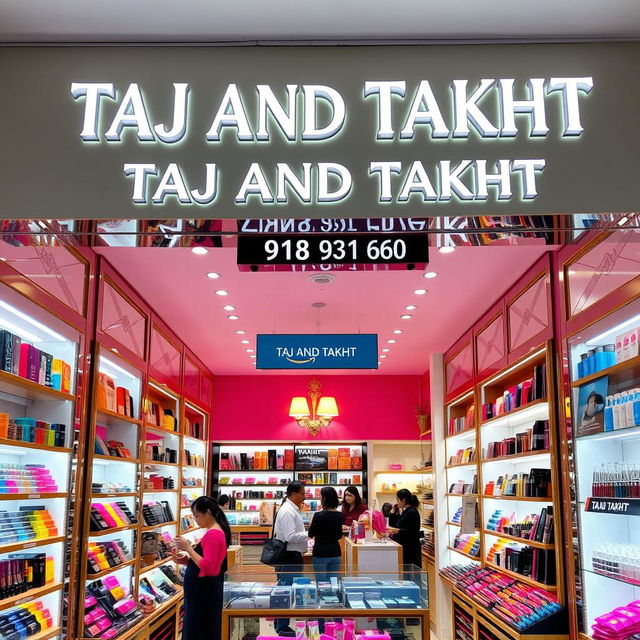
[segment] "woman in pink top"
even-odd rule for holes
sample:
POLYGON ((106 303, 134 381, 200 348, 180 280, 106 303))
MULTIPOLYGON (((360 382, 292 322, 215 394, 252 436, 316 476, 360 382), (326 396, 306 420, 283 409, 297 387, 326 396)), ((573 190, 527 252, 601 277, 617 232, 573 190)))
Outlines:
POLYGON ((172 553, 173 560, 187 566, 184 578, 184 627, 182 636, 183 640, 221 640, 221 620, 223 599, 224 574, 227 569, 226 555, 231 539, 231 531, 226 517, 215 499, 207 496, 201 496, 194 501, 191 507, 196 523, 207 531, 195 547, 185 537, 176 537, 175 542, 178 551, 172 553))

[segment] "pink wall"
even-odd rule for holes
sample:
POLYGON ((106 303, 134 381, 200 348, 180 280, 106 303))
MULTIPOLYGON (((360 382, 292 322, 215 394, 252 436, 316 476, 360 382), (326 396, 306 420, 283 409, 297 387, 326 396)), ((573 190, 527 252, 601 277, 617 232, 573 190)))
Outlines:
MULTIPOLYGON (((323 385, 321 394, 335 397, 340 415, 314 440, 418 440, 419 433, 414 411, 418 403, 419 376, 402 375, 394 376, 317 376, 323 385)), ((288 416, 291 397, 306 395, 308 382, 314 375, 274 376, 215 376, 214 403, 211 439, 215 442, 233 440, 310 440, 309 433, 288 416)))

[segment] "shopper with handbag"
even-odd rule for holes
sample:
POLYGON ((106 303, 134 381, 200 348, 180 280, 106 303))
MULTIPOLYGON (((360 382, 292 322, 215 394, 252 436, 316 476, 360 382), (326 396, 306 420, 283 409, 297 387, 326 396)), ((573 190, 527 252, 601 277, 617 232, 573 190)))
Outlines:
MULTIPOLYGON (((281 556, 281 563, 275 566, 279 585, 292 585, 294 577, 303 573, 303 553, 307 552, 308 542, 308 535, 305 528, 300 509, 305 499, 305 492, 304 485, 296 480, 287 484, 287 498, 276 514, 274 524, 273 535, 274 541, 279 541, 287 545, 281 556)), ((275 630, 279 636, 295 636, 295 632, 289 627, 289 619, 275 619, 275 630)))

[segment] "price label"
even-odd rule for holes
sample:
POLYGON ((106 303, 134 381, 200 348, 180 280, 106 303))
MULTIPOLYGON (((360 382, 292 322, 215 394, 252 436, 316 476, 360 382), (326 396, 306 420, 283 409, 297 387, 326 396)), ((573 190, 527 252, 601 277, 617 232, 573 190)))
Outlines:
POLYGON ((428 238, 426 234, 311 234, 307 235, 273 235, 239 236, 238 241, 237 264, 246 265, 335 264, 347 263, 352 264, 411 264, 428 262, 428 238))

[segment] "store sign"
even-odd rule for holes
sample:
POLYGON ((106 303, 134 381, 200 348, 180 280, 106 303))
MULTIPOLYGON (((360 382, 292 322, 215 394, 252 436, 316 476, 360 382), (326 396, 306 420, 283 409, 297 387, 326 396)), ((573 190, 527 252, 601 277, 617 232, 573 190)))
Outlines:
POLYGON ((631 516, 640 516, 640 499, 628 499, 608 498, 588 497, 585 506, 585 512, 598 513, 615 514, 631 516))
POLYGON ((374 369, 378 368, 377 347, 377 334, 257 334, 257 356, 256 363, 258 369, 374 369))
POLYGON ((407 234, 394 235, 388 234, 359 235, 355 234, 322 234, 320 235, 266 235, 242 236, 238 237, 237 261, 238 265, 301 264, 332 265, 340 263, 359 264, 407 264, 415 265, 428 262, 428 239, 426 234, 415 235, 407 234))
POLYGON ((593 212, 634 210, 640 129, 636 125, 637 83, 628 81, 636 75, 639 43, 604 44, 416 47, 270 47, 56 47, 0 49, 3 84, 0 118, 11 126, 1 128, 0 215, 11 218, 111 218, 116 210, 124 218, 336 218, 593 212))

